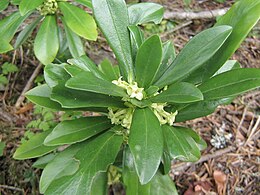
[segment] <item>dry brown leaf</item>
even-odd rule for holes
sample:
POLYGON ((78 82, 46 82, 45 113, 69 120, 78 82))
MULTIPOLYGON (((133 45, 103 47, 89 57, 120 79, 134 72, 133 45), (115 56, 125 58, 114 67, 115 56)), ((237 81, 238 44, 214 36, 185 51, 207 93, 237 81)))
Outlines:
POLYGON ((225 174, 221 171, 215 170, 213 174, 213 177, 217 185, 217 190, 219 195, 223 195, 225 194, 226 186, 227 179, 227 175, 225 174))

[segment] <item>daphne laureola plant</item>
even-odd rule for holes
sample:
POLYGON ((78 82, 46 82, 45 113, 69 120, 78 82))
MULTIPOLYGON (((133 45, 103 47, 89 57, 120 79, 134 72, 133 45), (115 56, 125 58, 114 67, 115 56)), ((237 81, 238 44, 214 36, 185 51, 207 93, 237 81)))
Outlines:
POLYGON ((113 65, 106 59, 98 66, 85 55, 68 60, 68 64, 47 64, 44 70, 45 84, 34 88, 27 93, 27 98, 36 104, 57 110, 68 111, 92 111, 98 113, 94 116, 83 116, 79 118, 61 122, 53 129, 37 134, 19 147, 13 157, 19 160, 43 156, 36 161, 34 166, 43 169, 40 181, 40 192, 48 195, 61 194, 75 195, 92 194, 107 194, 108 185, 123 182, 127 194, 157 194, 177 194, 174 184, 168 175, 172 158, 184 161, 197 161, 200 157, 200 151, 205 148, 206 144, 194 130, 180 126, 176 123, 207 115, 213 112, 218 105, 230 103, 237 95, 260 86, 260 70, 252 68, 242 69, 238 62, 229 59, 249 32, 259 19, 260 15, 260 2, 253 0, 240 0, 222 17, 218 20, 215 26, 200 33, 191 39, 178 55, 175 55, 174 47, 170 41, 163 43, 158 35, 154 35, 146 39, 138 25, 147 22, 159 23, 163 15, 162 6, 152 3, 143 3, 126 6, 124 0, 94 0, 92 3, 94 18, 113 51, 118 61, 118 66, 113 65), (59 147, 65 145, 66 149, 60 151, 59 147))

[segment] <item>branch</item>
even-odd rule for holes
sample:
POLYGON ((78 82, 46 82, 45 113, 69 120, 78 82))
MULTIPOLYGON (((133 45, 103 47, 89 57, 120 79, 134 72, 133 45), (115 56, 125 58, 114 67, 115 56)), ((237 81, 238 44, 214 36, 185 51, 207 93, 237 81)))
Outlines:
POLYGON ((224 15, 228 10, 230 8, 225 8, 223 9, 219 9, 206 11, 196 12, 172 12, 166 11, 164 14, 164 18, 167 19, 187 20, 202 19, 209 19, 216 18, 216 17, 224 15))

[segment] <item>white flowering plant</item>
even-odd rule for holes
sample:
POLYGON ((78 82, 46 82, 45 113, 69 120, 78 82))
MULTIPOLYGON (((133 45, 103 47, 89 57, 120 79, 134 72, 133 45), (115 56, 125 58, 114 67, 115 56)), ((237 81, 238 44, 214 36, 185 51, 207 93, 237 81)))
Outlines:
POLYGON ((35 162, 34 167, 43 168, 40 183, 40 192, 48 195, 57 194, 73 194, 77 195, 88 194, 107 194, 108 186, 122 182, 125 188, 126 194, 154 195, 165 194, 177 194, 176 189, 168 174, 170 170, 171 160, 176 159, 184 161, 197 161, 200 157, 200 150, 205 149, 206 143, 196 132, 191 129, 179 126, 178 123, 207 115, 213 112, 218 105, 230 103, 237 95, 256 88, 260 86, 260 70, 253 68, 242 69, 237 61, 228 60, 259 19, 260 15, 260 2, 252 0, 240 0, 222 17, 218 21, 215 26, 200 33, 191 39, 177 56, 175 53, 173 45, 170 41, 163 43, 158 35, 154 35, 146 39, 138 25, 147 22, 159 23, 163 15, 161 6, 153 3, 145 3, 135 4, 127 7, 124 0, 92 0, 94 17, 101 31, 106 38, 118 61, 118 66, 113 65, 106 59, 98 66, 85 55, 80 57, 68 60, 68 64, 49 64, 44 68, 45 85, 39 86, 27 92, 27 98, 38 105, 62 111, 71 110, 96 112, 94 116, 83 115, 76 119, 61 122, 53 129, 37 134, 19 147, 13 157, 19 160, 44 156, 35 162))
MULTIPOLYGON (((35 55, 40 62, 45 65, 51 63, 58 57, 61 61, 65 54, 70 55, 73 57, 78 57, 85 54, 82 38, 91 41, 95 41, 98 35, 96 23, 92 16, 85 10, 88 6, 89 10, 92 7, 91 0, 75 0, 73 3, 66 0, 19 0, 11 3, 18 7, 18 10, 12 13, 0 21, 0 53, 4 53, 12 50, 17 49, 25 43, 36 30, 37 33, 33 45, 35 55), (18 30, 19 33, 14 43, 12 42, 18 30), (21 27, 24 21, 26 21, 24 27, 21 27)), ((10 0, 1 0, 2 4, 0 4, 0 10, 4 10, 8 5, 10 0)))

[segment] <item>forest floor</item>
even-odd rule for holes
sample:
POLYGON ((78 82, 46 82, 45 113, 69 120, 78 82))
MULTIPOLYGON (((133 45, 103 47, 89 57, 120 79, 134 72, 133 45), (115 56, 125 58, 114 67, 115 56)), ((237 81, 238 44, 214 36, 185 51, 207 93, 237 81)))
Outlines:
MULTIPOLYGON (((206 141, 208 145, 207 149, 202 152, 202 157, 198 162, 192 163, 186 163, 175 161, 172 164, 172 170, 170 174, 174 181, 178 190, 179 194, 192 195, 207 194, 211 195, 216 194, 235 194, 256 195, 260 193, 260 90, 254 90, 237 98, 229 105, 218 107, 215 113, 205 117, 189 121, 184 124, 196 130, 206 141), (222 142, 221 148, 217 148, 211 144, 212 140, 218 141, 221 138, 225 140, 222 142)), ((34 160, 16 161, 12 157, 23 136, 27 131, 26 125, 31 121, 42 117, 39 113, 37 118, 33 115, 34 111, 34 106, 26 100, 19 98, 21 94, 28 82, 34 85, 42 81, 42 67, 33 55, 32 45, 32 41, 28 41, 23 48, 0 55, 0 67, 6 62, 14 64, 18 67, 19 71, 8 75, 8 84, 0 87, 0 141, 5 143, 3 155, 0 159, 0 194, 4 195, 21 194, 39 194, 38 189, 40 170, 32 168, 32 164, 34 160), (36 73, 37 81, 31 82, 30 80, 36 73)), ((215 23, 215 18, 206 19, 201 19, 192 20, 176 20, 172 21, 166 20, 160 25, 145 25, 143 28, 147 30, 147 34, 156 33, 160 33, 163 40, 170 39, 174 42, 177 52, 180 51, 190 38, 201 31, 210 27, 215 23)), ((260 23, 253 29, 232 58, 237 60, 241 63, 242 67, 253 67, 260 68, 260 23)), ((170 12, 197 11, 213 10, 217 9, 228 8, 234 1, 227 0, 222 3, 211 0, 193 0, 189 5, 185 5, 184 1, 180 0, 152 0, 164 5, 166 10, 170 12)), ((102 37, 95 43, 86 43, 86 50, 89 56, 99 63, 104 56, 114 61, 110 48, 109 48, 102 37)))

